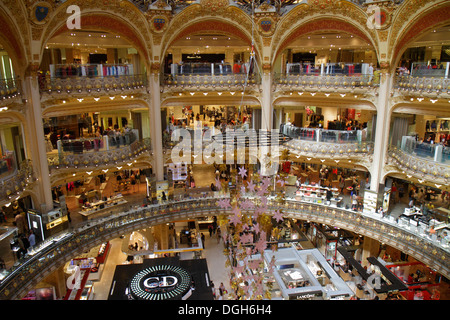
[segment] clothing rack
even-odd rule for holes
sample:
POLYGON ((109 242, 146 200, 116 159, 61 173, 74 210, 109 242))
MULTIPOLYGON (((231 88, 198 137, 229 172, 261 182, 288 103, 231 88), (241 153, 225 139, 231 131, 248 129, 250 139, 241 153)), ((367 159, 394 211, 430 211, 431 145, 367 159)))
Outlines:
POLYGON ((51 78, 63 78, 75 76, 80 77, 94 77, 132 75, 134 74, 132 64, 68 64, 53 64, 49 66, 51 78))

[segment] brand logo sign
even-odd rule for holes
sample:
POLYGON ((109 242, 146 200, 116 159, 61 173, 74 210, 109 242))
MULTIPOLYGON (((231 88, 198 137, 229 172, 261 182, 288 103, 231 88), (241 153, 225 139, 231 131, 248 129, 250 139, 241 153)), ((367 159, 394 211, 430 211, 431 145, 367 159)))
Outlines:
POLYGON ((152 289, 159 288, 168 288, 176 286, 178 282, 178 278, 174 276, 157 276, 155 277, 150 277, 144 280, 143 285, 144 288, 152 290, 152 289))
POLYGON ((130 283, 129 290, 129 299, 150 300, 166 300, 180 298, 191 288, 191 276, 186 270, 177 266, 169 265, 160 265, 147 268, 141 271, 134 276, 130 283))

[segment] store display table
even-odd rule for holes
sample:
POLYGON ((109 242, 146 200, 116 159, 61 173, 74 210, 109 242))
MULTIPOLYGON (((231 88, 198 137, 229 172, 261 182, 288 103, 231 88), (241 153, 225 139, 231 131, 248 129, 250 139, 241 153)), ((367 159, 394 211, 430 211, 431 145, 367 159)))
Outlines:
POLYGON ((91 216, 95 214, 104 212, 108 209, 110 209, 116 206, 126 204, 127 202, 120 193, 119 195, 114 196, 106 200, 101 200, 94 203, 89 204, 89 206, 82 206, 82 211, 78 212, 83 216, 83 219, 87 219, 91 216))
POLYGON ((405 209, 402 215, 409 217, 414 217, 420 215, 422 215, 422 213, 421 209, 417 207, 412 207, 414 208, 405 208, 405 209))

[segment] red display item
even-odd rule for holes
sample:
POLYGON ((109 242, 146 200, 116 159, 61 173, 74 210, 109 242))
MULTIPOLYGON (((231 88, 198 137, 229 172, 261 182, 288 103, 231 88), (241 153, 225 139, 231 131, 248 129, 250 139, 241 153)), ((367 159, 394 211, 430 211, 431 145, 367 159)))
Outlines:
POLYGON ((110 246, 110 244, 111 243, 107 242, 103 251, 101 247, 96 258, 96 262, 100 264, 105 262, 110 246))

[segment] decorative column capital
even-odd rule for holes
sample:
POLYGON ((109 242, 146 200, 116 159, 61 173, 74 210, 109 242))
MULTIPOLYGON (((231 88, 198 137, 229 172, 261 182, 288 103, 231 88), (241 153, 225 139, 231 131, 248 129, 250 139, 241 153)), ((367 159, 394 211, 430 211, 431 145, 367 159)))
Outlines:
POLYGON ((390 73, 390 70, 391 66, 389 62, 387 61, 380 61, 380 69, 381 73, 390 73))
POLYGON ((160 68, 161 66, 159 62, 152 62, 150 68, 150 73, 153 74, 159 74, 160 72, 160 68))
POLYGON ((31 77, 37 77, 38 75, 39 68, 39 64, 37 63, 30 63, 26 69, 25 71, 25 75, 26 77, 30 76, 31 77))
POLYGON ((269 63, 265 63, 262 65, 262 69, 264 73, 265 74, 269 74, 272 70, 272 65, 269 63))

